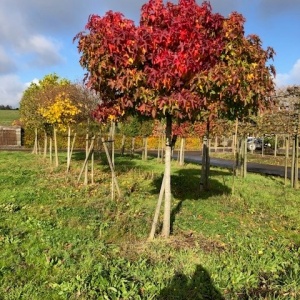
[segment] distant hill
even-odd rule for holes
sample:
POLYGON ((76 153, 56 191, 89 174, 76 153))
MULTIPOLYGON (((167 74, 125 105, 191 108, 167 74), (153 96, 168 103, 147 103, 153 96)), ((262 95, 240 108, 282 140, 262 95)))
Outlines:
POLYGON ((11 126, 13 122, 14 121, 19 119, 19 110, 0 110, 0 126, 11 126))

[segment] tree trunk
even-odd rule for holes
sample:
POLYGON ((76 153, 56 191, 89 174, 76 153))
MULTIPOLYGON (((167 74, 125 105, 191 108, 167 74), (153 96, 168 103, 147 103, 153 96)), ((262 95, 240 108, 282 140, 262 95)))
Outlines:
POLYGON ((234 158, 237 152, 238 142, 238 125, 239 123, 237 117, 236 119, 235 126, 234 139, 233 144, 234 142, 234 158))
POLYGON ((67 170, 68 173, 70 171, 70 167, 71 159, 73 151, 76 138, 76 132, 73 137, 72 143, 70 151, 70 159, 69 166, 67 170))
POLYGON ((241 154, 240 148, 241 148, 240 142, 237 136, 236 138, 236 147, 235 160, 234 171, 234 175, 237 176, 240 174, 240 170, 241 154))
POLYGON ((242 177, 245 178, 247 174, 247 137, 245 137, 244 136, 242 145, 243 149, 243 158, 242 173, 242 177))
POLYGON ((101 139, 103 144, 108 161, 112 174, 113 184, 114 182, 119 198, 121 198, 121 194, 117 180, 117 178, 114 171, 114 166, 110 157, 108 148, 105 142, 105 139, 103 138, 101 139))
POLYGON ((210 154, 209 146, 209 142, 210 124, 208 120, 207 125, 206 132, 206 136, 204 136, 203 141, 202 161, 202 168, 200 184, 200 189, 207 190, 209 189, 209 183, 210 163, 210 159, 209 152, 210 154))
POLYGON ((92 151, 90 155, 91 155, 91 184, 94 184, 94 143, 95 137, 94 135, 92 139, 93 145, 92 151))
POLYGON ((43 157, 46 158, 47 152, 47 134, 45 129, 44 134, 44 152, 43 157))
POLYGON ((184 165, 184 157, 185 143, 185 139, 186 138, 182 137, 180 143, 181 141, 180 146, 180 151, 179 158, 180 156, 179 161, 179 165, 182 166, 184 165))
POLYGON ((135 151, 135 137, 132 137, 131 151, 131 155, 133 156, 135 151))
POLYGON ((55 158, 55 165, 57 168, 59 164, 58 157, 58 153, 57 138, 57 132, 55 126, 53 128, 54 142, 55 158))
POLYGON ((155 239, 154 238, 156 229, 158 221, 160 211, 165 191, 165 177, 164 175, 162 182, 159 196, 155 212, 154 219, 153 219, 151 231, 149 236, 149 240, 155 239))
POLYGON ((52 159, 52 138, 50 135, 49 142, 49 159, 51 166, 53 162, 52 159))
MULTIPOLYGON (((111 161, 113 169, 115 165, 114 159, 115 161, 115 149, 114 145, 115 133, 115 123, 113 120, 111 123, 110 137, 111 145, 111 161)), ((111 199, 113 200, 115 197, 114 180, 114 174, 112 173, 111 191, 111 199)))
POLYGON ((159 134, 158 139, 158 146, 157 157, 157 161, 161 160, 160 159, 160 151, 161 147, 160 149, 161 145, 161 138, 159 134))
POLYGON ((275 158, 277 155, 278 140, 278 136, 279 135, 275 134, 275 138, 274 153, 275 158))
POLYGON ((35 129, 35 135, 34 144, 32 152, 32 154, 38 154, 38 131, 36 127, 35 129))
MULTIPOLYGON (((89 147, 86 151, 86 155, 85 160, 84 162, 81 170, 77 180, 77 183, 79 183, 81 177, 84 170, 85 172, 87 164, 87 163, 90 156, 94 148, 94 142, 95 138, 93 136, 91 143, 89 147)), ((85 180, 86 182, 86 177, 85 180)), ((83 183, 86 184, 88 183, 83 183)))
POLYGON ((71 158, 70 160, 71 144, 71 129, 69 125, 68 127, 68 133, 67 148, 67 173, 68 173, 70 166, 70 162, 71 158))
POLYGON ((202 155, 202 166, 201 173, 200 190, 208 190, 209 186, 209 171, 210 161, 208 145, 208 140, 206 136, 203 138, 202 155))
POLYGON ((288 175, 287 177, 288 166, 289 150, 289 136, 287 135, 285 139, 285 177, 284 181, 286 186, 287 185, 287 181, 288 175))
POLYGON ((215 154, 217 152, 218 146, 218 138, 219 137, 215 136, 214 147, 215 154))
POLYGON ((147 160, 148 158, 148 138, 146 135, 143 139, 143 147, 142 158, 143 160, 147 160))
POLYGON ((110 135, 111 143, 111 158, 113 166, 114 166, 115 154, 115 140, 114 142, 115 138, 115 122, 112 121, 111 126, 111 137, 110 135))
POLYGON ((89 153, 89 136, 87 132, 86 137, 86 159, 85 168, 84 181, 84 185, 87 185, 88 183, 88 166, 87 161, 89 153))
POLYGON ((295 146, 295 139, 296 138, 292 137, 292 155, 291 170, 291 186, 294 187, 295 171, 294 173, 295 169, 294 167, 295 165, 295 155, 296 151, 295 146))
POLYGON ((122 139, 121 150, 121 154, 123 157, 125 150, 125 143, 126 137, 123 133, 122 139))
POLYGON ((299 164, 299 137, 296 133, 295 138, 295 168, 294 175, 295 173, 294 184, 294 188, 297 189, 298 189, 298 184, 299 170, 299 166, 298 168, 299 164))
POLYGON ((164 215, 163 226, 162 235, 163 237, 168 238, 170 234, 170 230, 171 226, 170 222, 171 212, 171 163, 172 141, 172 116, 168 114, 166 116, 166 137, 165 158, 165 170, 164 174, 165 180, 165 196, 164 215))

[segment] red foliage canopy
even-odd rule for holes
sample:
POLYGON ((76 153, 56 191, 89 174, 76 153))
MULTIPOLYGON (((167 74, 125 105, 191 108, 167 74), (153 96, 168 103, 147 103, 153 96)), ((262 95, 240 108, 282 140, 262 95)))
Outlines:
POLYGON ((180 120, 189 119, 193 120, 199 118, 204 111, 211 110, 211 114, 216 114, 220 111, 237 113, 244 113, 256 106, 263 105, 273 88, 271 70, 265 65, 267 60, 272 57, 272 51, 262 49, 257 39, 244 37, 243 28, 244 18, 235 12, 227 19, 218 14, 214 14, 208 1, 199 6, 195 0, 180 0, 178 4, 168 3, 164 4, 162 0, 151 0, 142 6, 139 27, 133 21, 126 19, 122 14, 109 11, 103 17, 91 15, 86 26, 87 32, 81 32, 74 38, 78 40, 78 49, 81 54, 80 63, 88 72, 85 79, 88 86, 101 94, 102 102, 95 113, 95 117, 100 121, 105 121, 109 115, 119 116, 136 111, 144 115, 160 118, 168 114, 180 120), (235 107, 246 107, 246 109, 236 109, 235 107))

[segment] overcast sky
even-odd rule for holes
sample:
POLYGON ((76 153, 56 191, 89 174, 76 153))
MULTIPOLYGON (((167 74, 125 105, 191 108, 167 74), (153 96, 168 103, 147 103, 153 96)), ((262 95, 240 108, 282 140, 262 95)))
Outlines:
MULTIPOLYGON (((103 15, 107 10, 121 11, 125 16, 138 22, 141 5, 147 1, 139 0, 22 0, 0 0, 0 104, 18 107, 23 92, 31 81, 42 78, 47 74, 55 72, 60 76, 76 81, 81 81, 84 73, 79 64, 79 57, 76 44, 72 42, 73 38, 78 32, 83 30, 90 14, 103 15)), ((214 11, 226 16, 233 10, 243 14, 246 19, 245 28, 247 34, 257 34, 262 38, 264 49, 268 46, 273 47, 277 54, 273 63, 277 71, 276 82, 278 86, 295 84, 300 85, 300 0, 212 0, 211 3, 214 11)))

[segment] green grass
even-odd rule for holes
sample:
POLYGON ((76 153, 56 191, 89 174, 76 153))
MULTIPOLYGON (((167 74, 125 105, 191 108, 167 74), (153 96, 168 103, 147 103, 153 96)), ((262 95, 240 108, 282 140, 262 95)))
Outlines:
POLYGON ((98 154, 96 158, 95 185, 76 184, 83 157, 75 152, 70 175, 65 175, 65 155, 60 153, 60 166, 56 169, 40 157, 28 153, 12 152, 0 152, 0 299, 205 299, 300 299, 300 239, 299 192, 286 187, 280 178, 250 174, 244 179, 236 178, 226 169, 212 168, 210 191, 199 191, 200 167, 190 163, 181 168, 173 162, 172 185, 173 196, 172 217, 172 236, 167 240, 157 237, 153 242, 147 241, 158 195, 164 167, 153 158, 145 162, 136 157, 116 157, 115 162, 119 185, 124 196, 123 200, 111 200, 110 184, 111 178, 105 159, 98 154))
POLYGON ((13 122, 14 121, 19 119, 19 110, 0 110, 0 126, 11 126, 13 122))
MULTIPOLYGON (((247 161, 249 162, 253 162, 263 164, 267 164, 281 166, 285 166, 286 160, 284 150, 281 149, 277 154, 278 155, 274 156, 274 151, 270 150, 262 155, 261 153, 257 152, 252 153, 250 152, 247 153, 247 161)), ((211 157, 224 159, 233 160, 235 159, 233 153, 231 152, 211 152, 211 157)), ((287 162, 287 163, 290 168, 292 161, 292 150, 290 150, 289 155, 287 162)))

